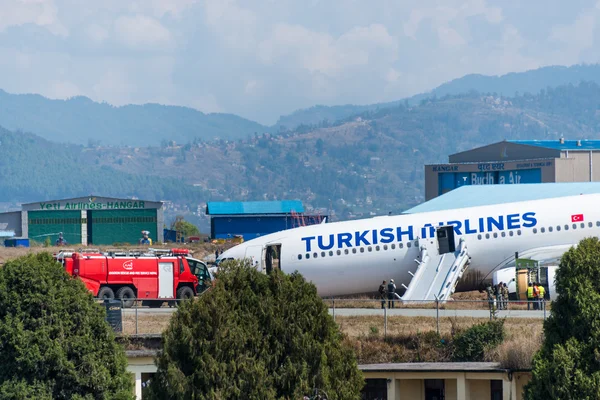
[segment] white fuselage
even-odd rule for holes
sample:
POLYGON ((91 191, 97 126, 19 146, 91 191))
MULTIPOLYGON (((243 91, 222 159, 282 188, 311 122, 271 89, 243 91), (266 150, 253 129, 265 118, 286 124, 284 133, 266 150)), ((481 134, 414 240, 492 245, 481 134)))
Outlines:
POLYGON ((419 241, 434 240, 436 226, 453 225, 457 244, 461 238, 465 240, 471 259, 470 269, 478 270, 491 280, 491 272, 514 262, 515 253, 519 252, 519 257, 557 258, 583 238, 600 235, 600 194, 585 195, 500 204, 496 205, 381 217, 316 225, 282 231, 245 242, 223 253, 218 260, 251 258, 258 268, 262 268, 264 247, 272 245, 280 245, 280 268, 287 273, 297 271, 315 284, 321 296, 344 295, 376 291, 382 280, 393 278, 398 286, 403 283, 408 286, 411 278, 409 271, 414 271, 416 267, 415 259, 419 256, 419 241))

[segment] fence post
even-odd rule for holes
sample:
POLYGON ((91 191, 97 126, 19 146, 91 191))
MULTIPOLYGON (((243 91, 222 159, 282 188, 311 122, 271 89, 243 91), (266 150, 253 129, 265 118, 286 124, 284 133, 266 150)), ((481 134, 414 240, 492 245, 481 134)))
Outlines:
POLYGON ((388 308, 384 307, 384 339, 388 338, 387 337, 387 309, 388 308))
POLYGON ((542 300, 542 304, 544 316, 544 320, 546 320, 546 301, 544 300, 542 300))
POLYGON ((138 335, 138 308, 137 302, 134 302, 135 312, 135 334, 138 335))
POLYGON ((332 304, 333 312, 333 318, 335 322, 335 298, 332 298, 332 302, 333 306, 332 304))
POLYGON ((437 296, 435 296, 436 312, 436 320, 437 332, 438 336, 440 335, 439 318, 439 300, 437 296))

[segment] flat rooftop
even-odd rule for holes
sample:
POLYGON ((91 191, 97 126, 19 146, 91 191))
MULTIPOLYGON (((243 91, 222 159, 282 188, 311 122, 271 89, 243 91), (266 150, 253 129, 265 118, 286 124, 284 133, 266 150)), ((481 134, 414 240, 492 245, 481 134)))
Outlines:
POLYGON ((564 151, 593 150, 600 150, 600 140, 564 140, 561 144, 561 140, 507 140, 507 142, 512 143, 546 148, 551 149, 564 151))
POLYGON ((551 183, 527 184, 465 185, 407 210, 402 213, 409 214, 482 206, 501 204, 507 203, 573 196, 587 194, 600 194, 600 182, 586 182, 582 183, 551 183))
POLYGON ((394 363, 372 364, 364 364, 358 366, 361 371, 366 372, 503 372, 508 369, 501 367, 500 363, 492 362, 427 362, 423 363, 394 363))

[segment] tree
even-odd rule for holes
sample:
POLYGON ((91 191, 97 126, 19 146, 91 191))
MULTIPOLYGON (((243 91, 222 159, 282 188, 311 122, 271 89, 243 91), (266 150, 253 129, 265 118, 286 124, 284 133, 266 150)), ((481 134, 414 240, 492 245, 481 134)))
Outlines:
POLYGON ((0 397, 11 399, 33 398, 50 399, 133 399, 132 380, 126 369, 126 360, 123 349, 115 342, 114 334, 104 319, 104 310, 95 301, 82 283, 68 275, 60 264, 53 260, 50 254, 43 253, 18 258, 7 262, 0 270, 0 360, 0 397))
POLYGON ((600 391, 600 320, 600 242, 596 237, 582 240, 576 248, 571 248, 562 258, 556 277, 556 289, 558 297, 552 304, 552 314, 544 324, 545 339, 541 349, 533 359, 533 378, 526 388, 526 399, 598 399, 600 391))
POLYGON ((170 325, 163 335, 163 349, 157 360, 158 371, 151 382, 148 395, 155 399, 208 399, 223 398, 272 399, 279 398, 298 399, 317 388, 326 392, 329 399, 358 399, 364 382, 352 350, 342 342, 342 336, 323 302, 318 296, 314 285, 306 282, 298 273, 287 275, 277 270, 266 276, 247 264, 232 262, 224 265, 213 289, 196 300, 184 303, 172 319, 170 325))
POLYGON ((195 236, 200 236, 200 231, 196 226, 189 222, 184 220, 182 216, 177 216, 175 221, 173 225, 173 229, 183 233, 184 237, 195 236))

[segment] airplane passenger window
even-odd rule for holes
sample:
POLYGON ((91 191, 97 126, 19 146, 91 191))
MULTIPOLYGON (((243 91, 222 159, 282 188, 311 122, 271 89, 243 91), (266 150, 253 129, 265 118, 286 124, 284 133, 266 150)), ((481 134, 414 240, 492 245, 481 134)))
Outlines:
POLYGON ((482 235, 480 234, 479 233, 477 237, 479 241, 480 240, 482 239, 482 235))
POLYGON ((511 230, 509 233, 509 237, 510 235, 512 237, 514 234, 513 230, 512 232, 511 230))
POLYGON ((592 222, 589 222, 588 225, 589 228, 592 228, 593 224, 592 222))
POLYGON ((361 247, 360 250, 361 253, 364 253, 364 248, 361 247))
POLYGON ((493 237, 496 238, 498 237, 498 235, 495 231, 495 233, 493 233, 493 237))
POLYGON ((353 248, 352 251, 353 254, 356 254, 357 250, 356 252, 356 248, 353 248))
POLYGON ((490 237, 489 233, 486 233, 485 238, 487 239, 491 238, 490 237))
POLYGON ((375 247, 376 252, 377 251, 380 251, 380 246, 379 245, 375 247))
POLYGON ((313 252, 313 258, 317 258, 318 256, 319 255, 315 252, 314 254, 313 252))
POLYGON ((345 255, 349 254, 349 250, 347 249, 345 249, 344 252, 344 254, 347 254, 345 255))
POLYGON ((553 227, 549 227, 548 230, 550 232, 554 231, 553 230, 553 227))
POLYGON ((298 256, 298 260, 302 260, 302 255, 299 254, 298 256))
POLYGON ((544 233, 545 232, 545 228, 543 227, 541 228, 540 229, 541 233, 544 233))
POLYGON ((399 245, 398 245, 400 249, 402 249, 404 245, 402 244, 404 243, 399 243, 399 245))
POLYGON ((581 223, 580 226, 581 228, 585 228, 585 224, 583 223, 581 223))
POLYGON ((597 221, 596 224, 596 226, 600 226, 600 221, 597 221))
POLYGON ((309 259, 310 258, 310 254, 307 253, 305 256, 306 259, 309 259))
POLYGON ((572 227, 573 229, 577 229, 577 224, 573 224, 572 227))
POLYGON ((372 252, 372 248, 370 245, 368 248, 369 253, 370 252, 372 252))
POLYGON ((326 253, 325 252, 321 252, 321 257, 325 257, 326 255, 326 253))
POLYGON ((329 251, 329 256, 333 256, 334 254, 334 252, 333 251, 329 251))
POLYGON ((339 256, 340 254, 341 256, 341 250, 337 250, 336 254, 339 256))
POLYGON ((388 246, 386 245, 384 245, 383 248, 383 250, 388 250, 388 246))
POLYGON ((412 247, 411 246, 411 242, 408 242, 407 245, 408 248, 412 247))
POLYGON ((567 226, 566 224, 564 227, 565 230, 568 230, 569 228, 568 224, 567 226))
POLYGON ((535 234, 537 233, 537 229, 535 227, 533 230, 534 235, 535 234))
POLYGON ((501 232, 501 236, 504 237, 506 236, 506 234, 503 230, 503 232, 501 232))
POLYGON ((521 230, 518 230, 517 233, 519 235, 521 235, 521 230))
POLYGON ((394 250, 395 248, 395 244, 391 244, 391 249, 394 250))
POLYGON ((558 225, 556 228, 557 231, 560 231, 561 229, 560 225, 559 227, 558 225))

